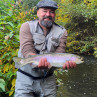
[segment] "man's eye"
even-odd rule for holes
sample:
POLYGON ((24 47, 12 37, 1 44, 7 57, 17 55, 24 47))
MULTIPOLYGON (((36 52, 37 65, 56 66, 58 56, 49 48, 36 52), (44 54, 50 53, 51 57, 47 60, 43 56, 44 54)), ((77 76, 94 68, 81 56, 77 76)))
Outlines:
POLYGON ((52 11, 49 13, 54 13, 54 11, 52 11))
POLYGON ((48 12, 45 10, 43 10, 43 12, 48 12))

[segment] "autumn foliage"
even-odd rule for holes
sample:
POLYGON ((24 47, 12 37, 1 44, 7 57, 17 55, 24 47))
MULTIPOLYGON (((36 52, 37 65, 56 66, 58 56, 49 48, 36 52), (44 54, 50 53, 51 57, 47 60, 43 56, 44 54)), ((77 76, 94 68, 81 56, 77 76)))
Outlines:
MULTIPOLYGON (((17 69, 15 69, 14 63, 12 59, 15 55, 16 57, 18 52, 19 46, 19 31, 21 24, 25 22, 25 21, 32 20, 36 18, 36 16, 35 11, 36 13, 35 7, 30 9, 30 8, 26 9, 22 8, 22 4, 21 2, 22 0, 17 1, 19 2, 15 2, 15 0, 1 0, 0 3, 0 97, 4 97, 5 94, 6 96, 7 97, 14 97, 15 82, 16 78, 16 73, 17 69)), ((59 8, 56 12, 56 18, 55 22, 63 26, 67 29, 68 35, 67 45, 66 52, 72 53, 83 54, 89 54, 97 56, 97 0, 55 0, 58 4, 59 8)))
POLYGON ((66 51, 69 52, 83 54, 92 54, 96 56, 97 56, 97 37, 96 39, 97 35, 97 0, 61 0, 61 2, 59 4, 59 9, 57 10, 57 14, 56 21, 57 23, 62 25, 66 28, 68 32, 67 49, 66 51))

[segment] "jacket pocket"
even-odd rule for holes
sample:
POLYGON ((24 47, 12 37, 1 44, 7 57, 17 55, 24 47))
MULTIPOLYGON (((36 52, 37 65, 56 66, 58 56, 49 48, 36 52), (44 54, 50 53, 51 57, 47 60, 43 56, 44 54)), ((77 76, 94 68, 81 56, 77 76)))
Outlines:
POLYGON ((53 52, 55 51, 59 44, 59 38, 57 37, 52 37, 48 39, 47 47, 48 51, 53 52))
POLYGON ((45 49, 45 45, 44 47, 45 41, 45 36, 43 34, 35 33, 33 35, 34 45, 36 49, 40 51, 40 50, 45 49))

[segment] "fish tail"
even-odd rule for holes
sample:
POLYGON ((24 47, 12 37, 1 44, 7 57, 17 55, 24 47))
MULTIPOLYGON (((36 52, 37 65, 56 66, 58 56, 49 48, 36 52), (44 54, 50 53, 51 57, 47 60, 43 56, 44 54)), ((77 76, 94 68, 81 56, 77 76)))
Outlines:
POLYGON ((21 62, 21 58, 23 61, 23 58, 17 57, 13 57, 13 61, 17 64, 21 66, 22 66, 21 62))

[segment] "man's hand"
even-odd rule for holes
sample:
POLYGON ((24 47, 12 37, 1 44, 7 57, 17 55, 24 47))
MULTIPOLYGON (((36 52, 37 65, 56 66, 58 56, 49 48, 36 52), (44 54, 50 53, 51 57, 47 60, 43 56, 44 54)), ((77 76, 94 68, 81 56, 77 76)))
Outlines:
POLYGON ((41 58, 41 60, 39 62, 38 67, 41 68, 50 68, 51 66, 49 62, 48 62, 46 58, 41 58))
POLYGON ((76 63, 71 61, 67 61, 63 66, 63 69, 68 69, 76 67, 76 63))

